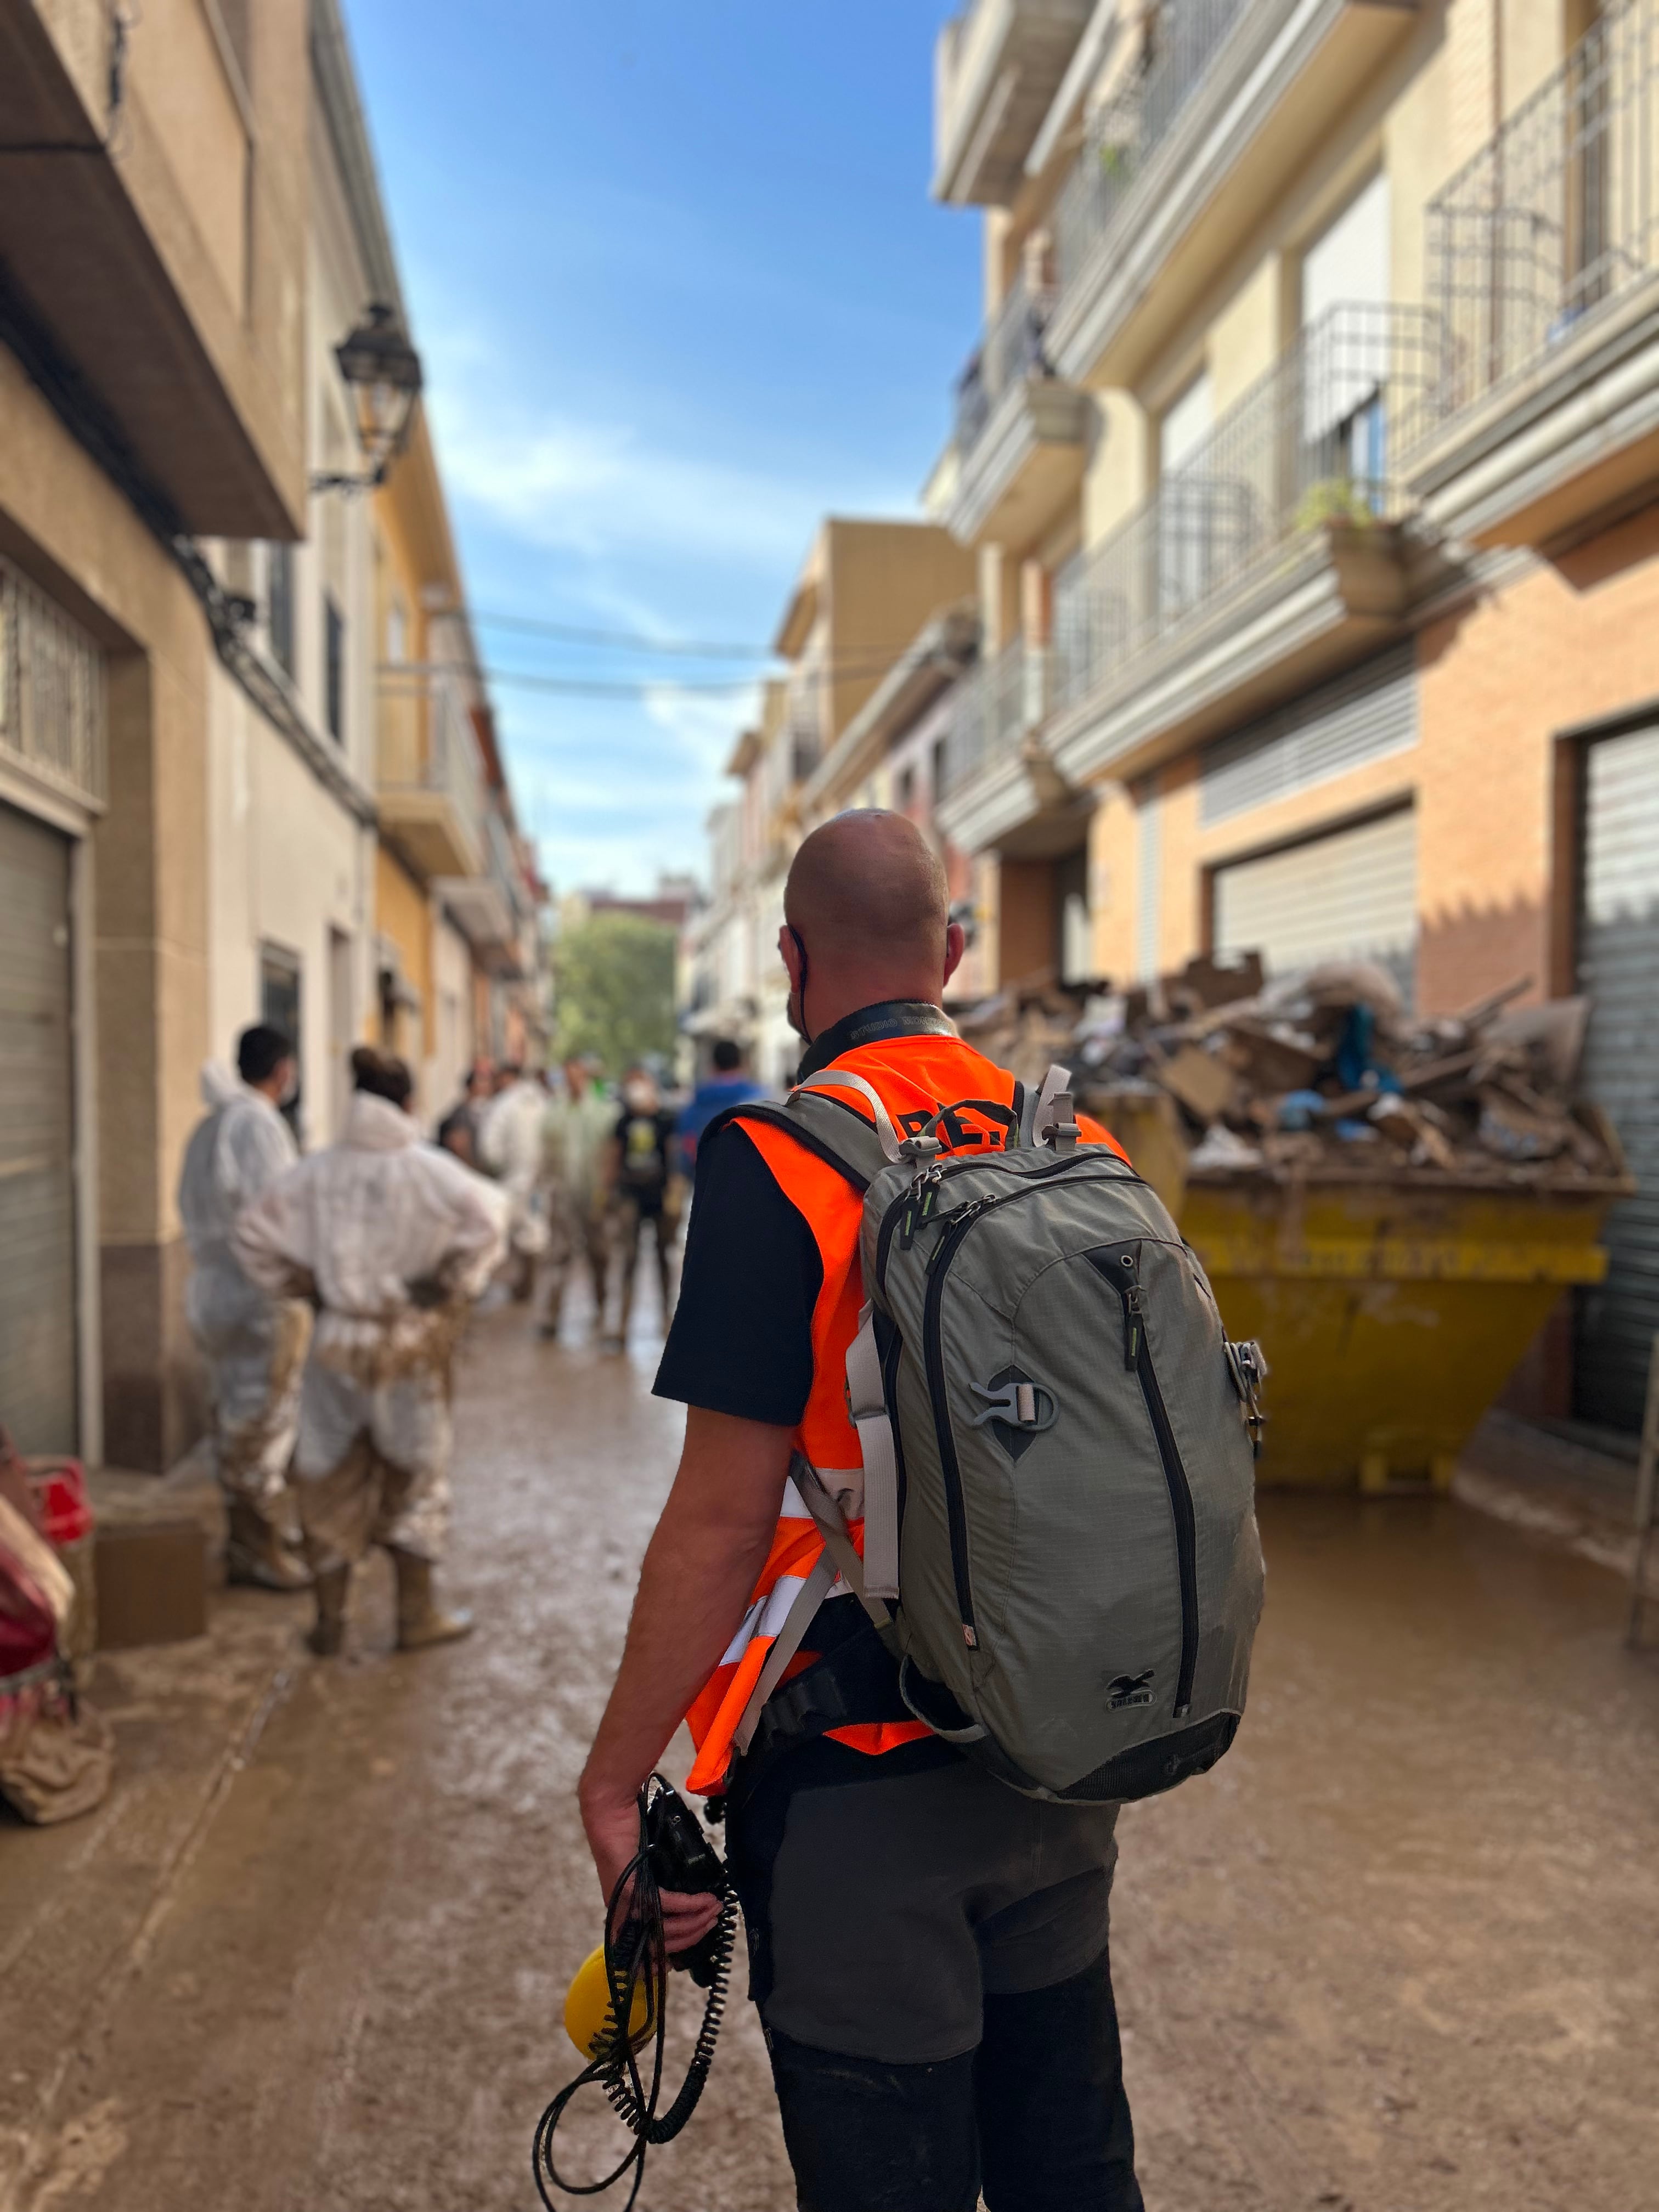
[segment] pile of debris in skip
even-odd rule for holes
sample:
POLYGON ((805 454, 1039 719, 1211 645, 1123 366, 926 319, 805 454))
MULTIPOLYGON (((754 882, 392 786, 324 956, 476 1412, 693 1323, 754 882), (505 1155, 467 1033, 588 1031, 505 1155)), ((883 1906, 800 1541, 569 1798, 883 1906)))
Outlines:
POLYGON ((1392 975, 1374 963, 1335 960, 1291 978, 1267 982, 1258 955, 1224 963, 1203 957, 1152 986, 1123 993, 1048 988, 1006 992, 963 1012, 958 1023, 964 1037, 1028 1082, 1039 1080, 1052 1060, 1071 1066, 1078 1104, 1109 1122, 1128 1104, 1164 1094, 1174 1102, 1191 1173, 1329 1170, 1368 1177, 1406 1170, 1428 1176, 1511 1183, 1552 1183, 1620 1179, 1625 1165, 1605 1114, 1575 1094, 1589 1001, 1581 997, 1517 1006, 1533 987, 1526 978, 1453 1015, 1412 1017, 1392 975))

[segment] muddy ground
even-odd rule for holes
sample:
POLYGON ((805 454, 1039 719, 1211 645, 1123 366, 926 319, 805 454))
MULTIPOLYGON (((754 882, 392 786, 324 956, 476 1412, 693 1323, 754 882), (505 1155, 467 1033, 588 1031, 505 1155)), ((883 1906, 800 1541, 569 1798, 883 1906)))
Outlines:
MULTIPOLYGON (((401 1660, 390 1655, 390 1589, 379 1567, 363 1578, 349 1658, 321 1666, 299 1645, 304 1601, 229 1594, 206 1643, 105 1659, 97 1695, 118 1725, 121 1776, 101 1813, 54 1832, 0 1826, 0 2207, 16 2212, 119 2206, 122 2212, 533 2212, 527 2145, 537 2111, 573 2063, 558 2021, 566 1981, 595 1938, 599 1911, 571 1791, 619 1644, 638 1558, 671 1471, 682 1416, 647 1395, 653 1340, 644 1334, 626 1360, 533 1339, 520 1308, 481 1316, 461 1363, 453 1589, 482 1618, 470 1644, 401 1660)), ((1455 1503, 1265 1498, 1269 1597, 1246 1727, 1217 1773, 1125 1816, 1113 1942, 1146 2196, 1152 2212, 1349 2208, 1361 2212, 1651 2212, 1659 2191, 1659 1662, 1621 1650, 1622 1591, 1610 1574, 1455 1503)), ((691 2131, 655 2160, 641 2202, 656 2212, 785 2212, 793 2201, 757 2033, 738 2003, 691 2131)))

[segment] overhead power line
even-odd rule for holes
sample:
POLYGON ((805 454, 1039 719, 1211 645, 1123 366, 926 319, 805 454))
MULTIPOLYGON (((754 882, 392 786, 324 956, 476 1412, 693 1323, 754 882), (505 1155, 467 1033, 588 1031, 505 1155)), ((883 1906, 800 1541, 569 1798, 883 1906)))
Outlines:
POLYGON ((735 696, 751 690, 761 679, 756 677, 720 679, 696 679, 689 681, 669 677, 612 681, 547 676, 531 672, 503 670, 491 666, 477 672, 489 684, 568 696, 612 697, 641 700, 662 692, 718 696, 735 696))
MULTIPOLYGON (((585 627, 493 611, 468 609, 470 618, 475 626, 495 628, 564 641, 635 652, 646 658, 678 655, 720 659, 744 659, 787 665, 787 657, 769 646, 682 638, 662 640, 641 632, 585 627)), ((842 660, 830 659, 819 665, 837 674, 884 672, 915 644, 915 633, 891 643, 872 642, 860 647, 856 654, 842 660)))
POLYGON ((725 643, 703 640, 654 638, 643 633, 585 627, 474 609, 469 611, 475 625, 541 635, 565 641, 633 650, 649 655, 684 655, 713 659, 769 660, 777 657, 767 645, 725 643))
MULTIPOLYGON (((759 672, 744 677, 684 678, 670 675, 612 679, 567 677, 484 665, 474 672, 489 684, 566 696, 643 699, 665 693, 734 696, 751 691, 768 679, 759 672)), ((793 688, 798 696, 817 691, 827 684, 880 678, 892 670, 897 655, 872 655, 868 658, 825 662, 793 678, 793 688)))

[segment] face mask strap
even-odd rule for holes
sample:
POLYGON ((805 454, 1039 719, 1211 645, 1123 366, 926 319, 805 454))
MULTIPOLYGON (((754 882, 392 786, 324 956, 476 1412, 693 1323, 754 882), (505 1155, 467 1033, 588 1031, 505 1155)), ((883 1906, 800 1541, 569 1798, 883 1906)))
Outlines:
POLYGON ((793 926, 786 922, 785 926, 796 950, 799 965, 799 976, 795 993, 798 1015, 796 1031, 805 1042, 811 1044, 811 1036, 805 1022, 805 996, 809 974, 809 961, 806 948, 799 933, 793 926))

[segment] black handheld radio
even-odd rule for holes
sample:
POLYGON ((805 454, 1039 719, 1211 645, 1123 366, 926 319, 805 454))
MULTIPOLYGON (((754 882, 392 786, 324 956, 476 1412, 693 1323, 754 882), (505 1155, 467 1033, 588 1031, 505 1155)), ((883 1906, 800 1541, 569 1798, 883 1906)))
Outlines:
POLYGON ((725 2009, 738 1909, 724 1864, 686 1803, 660 1775, 653 1775, 639 1795, 640 1850, 619 1878, 607 1904, 603 1952, 605 2006, 586 2067, 550 2102, 536 2126, 532 2170, 543 2205, 556 2212, 549 2185, 569 2196, 593 2196, 634 2174, 623 2212, 630 2212, 639 2195, 647 2150, 676 2136, 689 2121, 705 2086, 725 2009), (635 2141, 614 2171, 596 2182, 571 2183, 553 2164, 552 2141, 560 2121, 578 2090, 597 2082, 635 2141), (656 2113, 661 2091, 667 1982, 671 1967, 683 1967, 708 1994, 694 2052, 679 2093, 661 2118, 656 2113), (660 1895, 663 1891, 720 1897, 720 1916, 692 1952, 670 1958, 665 1950, 660 1895), (638 2059, 647 2041, 653 2045, 647 2085, 638 2059))

